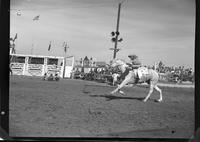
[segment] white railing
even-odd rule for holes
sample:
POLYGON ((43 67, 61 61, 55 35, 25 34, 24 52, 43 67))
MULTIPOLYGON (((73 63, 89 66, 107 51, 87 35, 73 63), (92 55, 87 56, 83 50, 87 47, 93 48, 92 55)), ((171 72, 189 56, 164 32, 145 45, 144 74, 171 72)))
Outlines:
POLYGON ((54 74, 52 75, 58 74, 58 76, 63 77, 63 74, 65 75, 64 77, 70 77, 71 72, 74 66, 74 58, 73 56, 69 57, 67 57, 67 61, 71 63, 70 65, 68 64, 66 64, 65 71, 65 73, 62 72, 64 72, 64 57, 57 57, 49 56, 29 55, 15 54, 14 54, 10 56, 23 57, 25 57, 25 59, 24 63, 11 62, 10 65, 12 72, 13 75, 18 75, 35 76, 42 76, 46 73, 49 74, 54 74), (34 64, 28 63, 30 57, 43 58, 44 58, 44 64, 34 64), (62 64, 58 65, 51 65, 47 64, 47 60, 48 58, 52 58, 61 60, 62 62, 62 64))

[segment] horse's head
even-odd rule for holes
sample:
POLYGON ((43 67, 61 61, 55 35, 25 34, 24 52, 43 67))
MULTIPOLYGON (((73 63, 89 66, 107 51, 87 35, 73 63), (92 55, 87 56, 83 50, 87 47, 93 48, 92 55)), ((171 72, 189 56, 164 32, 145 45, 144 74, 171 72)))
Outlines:
POLYGON ((123 60, 119 59, 114 59, 112 60, 111 61, 111 67, 115 67, 124 65, 125 64, 126 64, 123 60))
POLYGON ((123 73, 126 69, 127 66, 128 68, 128 66, 125 61, 124 61, 120 59, 113 59, 111 62, 111 67, 114 67, 112 68, 118 67, 123 73))

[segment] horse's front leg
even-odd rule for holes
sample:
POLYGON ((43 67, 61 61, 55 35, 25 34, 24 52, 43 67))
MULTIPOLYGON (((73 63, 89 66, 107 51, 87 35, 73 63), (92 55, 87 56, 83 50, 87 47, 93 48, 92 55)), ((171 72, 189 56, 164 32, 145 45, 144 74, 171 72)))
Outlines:
POLYGON ((113 85, 114 87, 116 80, 115 82, 115 78, 113 78, 113 85))
POLYGON ((119 85, 118 86, 116 89, 111 92, 111 94, 113 94, 117 92, 121 93, 122 94, 126 94, 124 92, 119 89, 123 88, 128 82, 129 84, 130 79, 129 78, 125 78, 125 80, 119 85))
POLYGON ((113 94, 119 91, 120 90, 119 86, 109 94, 113 94))

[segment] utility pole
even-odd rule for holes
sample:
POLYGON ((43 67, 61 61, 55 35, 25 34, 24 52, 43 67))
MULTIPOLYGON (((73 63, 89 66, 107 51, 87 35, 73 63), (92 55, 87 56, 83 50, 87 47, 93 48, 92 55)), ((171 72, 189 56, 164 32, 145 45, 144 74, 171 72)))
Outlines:
POLYGON ((119 33, 120 35, 119 30, 119 26, 120 16, 121 6, 122 2, 120 3, 119 3, 118 7, 118 11, 117 22, 116 31, 114 32, 113 30, 111 33, 112 37, 111 41, 114 42, 114 48, 111 48, 109 49, 114 51, 113 58, 114 60, 116 57, 116 53, 121 49, 117 48, 118 41, 119 42, 121 42, 123 39, 122 38, 118 39, 119 37, 119 33))
POLYGON ((117 33, 119 33, 119 26, 120 17, 121 3, 119 3, 118 7, 118 11, 117 24, 116 30, 116 38, 114 48, 114 52, 113 59, 117 58, 116 57, 117 50, 118 51, 120 50, 117 49, 118 37, 119 34, 118 35, 117 33))
POLYGON ((67 59, 66 61, 67 55, 66 57, 67 49, 70 47, 67 45, 67 41, 66 44, 64 41, 64 54, 65 52, 64 57, 64 65, 63 74, 63 78, 65 78, 65 72, 66 68, 65 70, 66 64, 67 59))

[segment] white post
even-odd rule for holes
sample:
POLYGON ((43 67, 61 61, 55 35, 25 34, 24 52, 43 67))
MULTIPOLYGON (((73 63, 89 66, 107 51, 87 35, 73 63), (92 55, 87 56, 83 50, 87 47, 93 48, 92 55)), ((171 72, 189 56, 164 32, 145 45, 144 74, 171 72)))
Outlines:
POLYGON ((26 63, 24 63, 23 66, 23 70, 22 75, 25 75, 26 65, 26 63))
POLYGON ((63 78, 65 78, 65 72, 66 68, 65 70, 66 66, 66 53, 65 51, 64 63, 63 74, 63 78))
POLYGON ((28 75, 28 66, 29 56, 26 56, 25 59, 25 70, 24 75, 28 75))
POLYGON ((156 70, 157 66, 156 61, 154 64, 154 70, 156 70))

